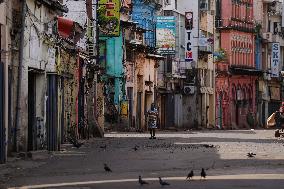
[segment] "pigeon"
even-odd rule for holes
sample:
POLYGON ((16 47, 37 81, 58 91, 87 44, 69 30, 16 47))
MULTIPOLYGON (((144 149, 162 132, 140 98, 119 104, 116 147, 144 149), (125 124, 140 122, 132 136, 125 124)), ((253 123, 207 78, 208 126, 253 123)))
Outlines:
POLYGON ((106 172, 112 172, 112 171, 105 162, 104 164, 104 168, 106 172))
POLYGON ((106 149, 106 143, 104 146, 100 146, 101 149, 106 149))
POLYGON ((204 144, 203 147, 208 148, 213 148, 215 146, 211 144, 204 144))
POLYGON ((205 168, 202 168, 201 173, 201 179, 203 176, 204 180, 206 177, 206 173, 204 169, 205 168))
POLYGON ((161 186, 170 185, 170 184, 162 180, 160 176, 159 178, 159 182, 161 186))
POLYGON ((187 178, 185 179, 192 179, 192 178, 194 175, 194 173, 192 169, 190 173, 189 172, 187 178))
POLYGON ((146 182, 147 181, 142 180, 141 176, 139 174, 139 183, 142 187, 144 184, 150 184, 146 182))
POLYGON ((78 141, 75 137, 68 136, 70 137, 67 137, 68 141, 72 144, 73 144, 74 147, 79 148, 84 144, 79 142, 78 141))
POLYGON ((246 156, 251 157, 253 157, 257 154, 250 152, 246 154, 248 155, 246 156))
POLYGON ((136 151, 138 150, 138 146, 136 144, 135 147, 134 146, 133 150, 136 151))

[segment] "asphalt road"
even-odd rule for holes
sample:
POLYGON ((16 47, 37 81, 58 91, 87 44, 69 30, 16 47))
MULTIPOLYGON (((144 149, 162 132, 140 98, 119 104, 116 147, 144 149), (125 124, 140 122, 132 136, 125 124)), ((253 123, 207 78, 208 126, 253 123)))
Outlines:
POLYGON ((131 189, 140 188, 160 188, 158 177, 164 178, 170 185, 163 188, 229 188, 283 188, 284 184, 284 140, 274 139, 274 130, 234 130, 232 131, 204 131, 170 132, 158 133, 156 140, 148 140, 148 134, 126 133, 108 133, 104 139, 93 139, 86 142, 81 148, 77 149, 65 144, 62 151, 53 153, 41 152, 34 152, 32 159, 19 160, 15 159, 0 167, 2 187, 41 188, 106 188, 110 189, 115 188, 131 189), (142 176, 150 184, 141 187, 138 183, 138 175, 142 176), (192 181, 185 181, 186 176, 190 170, 194 170, 195 175, 192 181), (207 175, 205 181, 200 179, 201 168, 205 168, 207 175), (103 163, 107 163, 114 172, 106 173, 103 168, 103 163), (248 151, 257 154, 253 157, 247 157, 248 151), (135 145, 139 146, 138 151, 134 150, 135 145))

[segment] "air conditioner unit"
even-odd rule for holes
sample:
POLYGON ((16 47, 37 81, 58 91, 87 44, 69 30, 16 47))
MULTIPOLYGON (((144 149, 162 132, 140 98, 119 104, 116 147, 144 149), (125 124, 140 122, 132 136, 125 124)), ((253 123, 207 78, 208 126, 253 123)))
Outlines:
POLYGON ((184 86, 183 91, 185 95, 191 95, 195 93, 195 86, 184 86))
POLYGON ((268 33, 263 33, 263 37, 262 35, 263 39, 264 39, 270 42, 272 42, 272 33, 270 32, 266 32, 268 33))

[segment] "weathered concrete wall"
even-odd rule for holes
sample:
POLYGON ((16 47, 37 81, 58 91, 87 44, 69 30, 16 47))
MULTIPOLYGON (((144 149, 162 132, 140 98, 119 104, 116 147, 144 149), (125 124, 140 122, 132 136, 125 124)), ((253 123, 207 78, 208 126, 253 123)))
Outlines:
MULTIPOLYGON (((29 93, 28 88, 29 83, 28 78, 28 73, 31 71, 36 74, 35 80, 36 84, 36 117, 40 117, 45 119, 45 108, 46 98, 45 94, 46 88, 46 77, 45 72, 56 72, 54 56, 56 56, 48 51, 49 45, 46 43, 44 43, 45 38, 44 33, 44 24, 53 20, 55 13, 51 10, 44 6, 36 6, 33 0, 27 0, 28 13, 26 19, 26 25, 24 41, 25 41, 24 48, 24 55, 22 71, 22 80, 20 100, 20 126, 18 134, 19 136, 19 150, 27 151, 28 125, 28 116, 29 112, 28 107, 28 97, 29 93)), ((18 66, 18 60, 15 60, 14 64, 18 66)), ((14 86, 17 87, 17 81, 15 80, 14 86)), ((12 73, 17 73, 16 68, 12 73)))

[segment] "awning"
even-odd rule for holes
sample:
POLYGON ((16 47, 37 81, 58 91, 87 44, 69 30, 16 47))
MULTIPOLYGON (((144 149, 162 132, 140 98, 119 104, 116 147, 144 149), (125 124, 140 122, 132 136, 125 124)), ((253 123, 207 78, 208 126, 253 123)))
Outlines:
POLYGON ((57 17, 58 31, 60 37, 67 39, 67 38, 71 40, 75 43, 76 43, 84 36, 85 30, 76 22, 72 20, 62 17, 57 17))
POLYGON ((161 59, 165 59, 165 57, 160 55, 154 54, 147 54, 147 57, 152 58, 161 59))
POLYGON ((74 25, 74 21, 61 17, 58 17, 58 31, 59 35, 63 38, 69 38, 73 33, 74 25))

